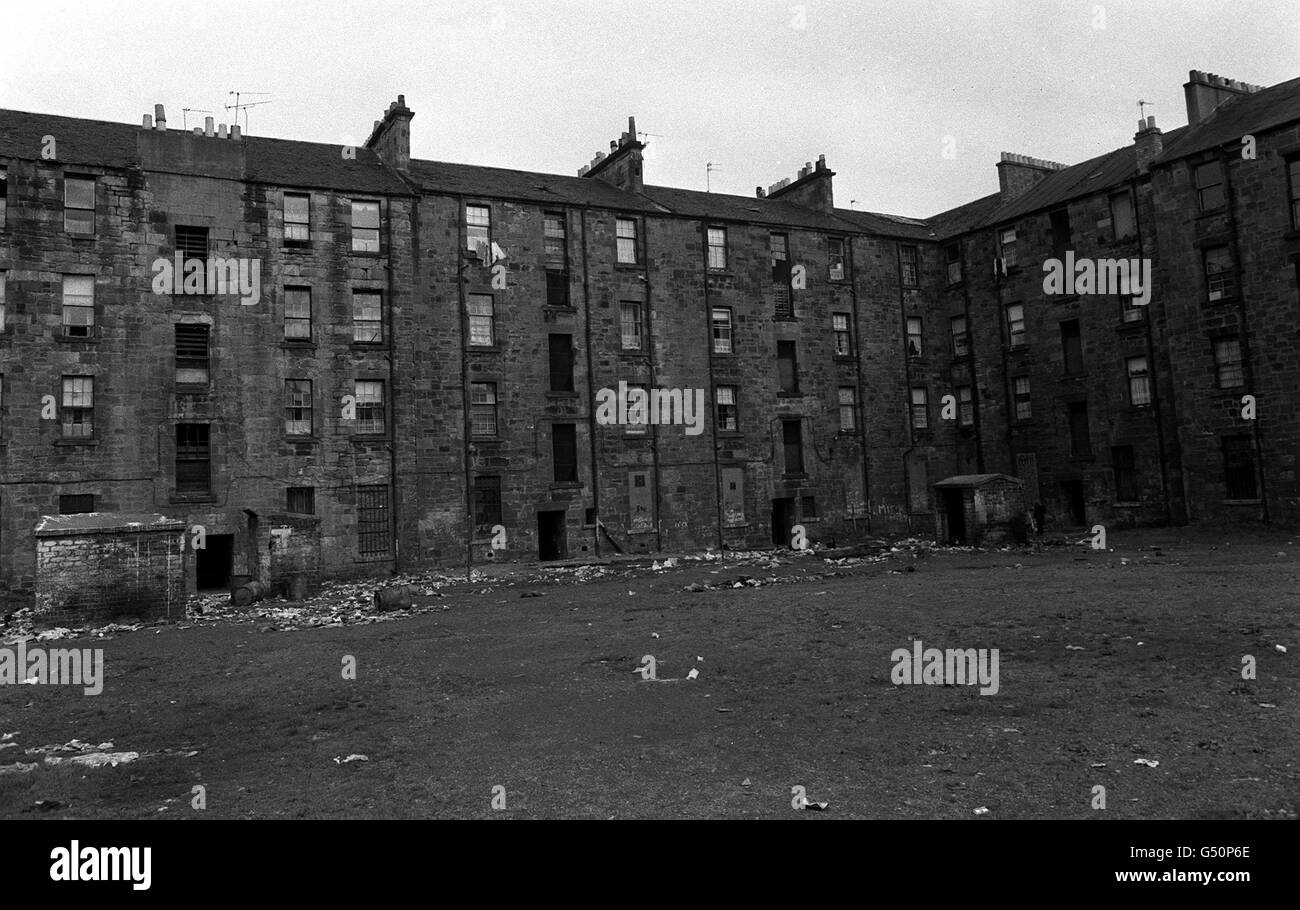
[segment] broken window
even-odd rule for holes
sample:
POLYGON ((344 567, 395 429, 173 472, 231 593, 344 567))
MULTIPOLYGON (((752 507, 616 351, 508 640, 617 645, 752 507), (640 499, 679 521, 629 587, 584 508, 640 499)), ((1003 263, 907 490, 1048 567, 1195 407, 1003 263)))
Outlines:
POLYGON ((95 322, 94 294, 95 290, 95 280, 93 276, 79 275, 64 275, 62 281, 62 326, 65 337, 85 338, 94 336, 95 322))
POLYGON ((795 395, 799 393, 799 386, 797 352, 796 342, 783 340, 777 342, 778 354, 778 368, 779 390, 781 394, 795 395))
POLYGON ((714 353, 722 353, 729 354, 733 352, 732 310, 728 307, 713 307, 711 316, 712 326, 713 349, 714 353))
POLYGON ((717 430, 725 432, 733 432, 738 431, 738 420, 737 387, 732 385, 721 385, 716 388, 715 394, 717 413, 717 430))
POLYGON ((285 383, 285 434, 292 436, 310 436, 313 430, 312 401, 312 381, 303 379, 287 379, 285 383))
POLYGON ((62 437, 70 439, 84 439, 93 437, 94 385, 94 377, 84 375, 67 375, 62 377, 61 414, 62 437))
POLYGON ((1258 498, 1255 465, 1254 445, 1250 436, 1246 434, 1223 436, 1222 446, 1226 492, 1226 498, 1230 500, 1252 500, 1258 498))
POLYGON ((565 333, 553 333, 548 335, 550 392, 574 392, 574 355, 572 335, 565 333))
POLYGON ((465 212, 466 246, 468 251, 478 253, 484 262, 490 261, 491 257, 490 247, 491 241, 491 214, 490 207, 483 205, 466 205, 465 212))
POLYGON ((834 313, 832 317, 835 356, 844 357, 852 356, 852 338, 850 326, 849 315, 842 313, 834 313))
POLYGON ((576 427, 573 423, 554 423, 552 427, 552 440, 554 479, 556 483, 578 483, 576 427))
POLYGON ((476 534, 485 535, 492 533, 492 527, 502 523, 501 494, 501 478, 497 476, 475 476, 472 489, 473 511, 476 534))
POLYGON ((357 290, 352 291, 353 313, 353 342, 361 344, 382 344, 384 339, 382 296, 381 292, 368 290, 357 290))
POLYGON ((356 433, 366 435, 382 435, 386 432, 384 380, 356 380, 354 384, 356 425, 356 433))

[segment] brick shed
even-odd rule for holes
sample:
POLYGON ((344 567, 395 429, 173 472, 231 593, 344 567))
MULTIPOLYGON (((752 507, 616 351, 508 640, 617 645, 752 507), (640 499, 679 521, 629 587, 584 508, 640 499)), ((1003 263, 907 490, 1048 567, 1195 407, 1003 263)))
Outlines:
POLYGON ((36 526, 36 610, 42 622, 53 626, 97 622, 183 618, 186 598, 184 550, 181 541, 185 523, 159 514, 91 513, 42 517, 36 526))
POLYGON ((1024 540, 1025 508, 1022 480, 1008 475, 995 473, 952 476, 935 484, 937 496, 936 525, 937 540, 941 543, 957 543, 967 545, 1002 544, 1012 540, 1024 540))

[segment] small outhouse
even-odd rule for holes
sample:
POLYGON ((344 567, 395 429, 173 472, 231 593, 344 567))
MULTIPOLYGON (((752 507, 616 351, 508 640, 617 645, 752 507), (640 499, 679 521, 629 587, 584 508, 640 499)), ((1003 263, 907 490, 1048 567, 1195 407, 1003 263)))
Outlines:
POLYGON ((1021 480, 1006 474, 992 473, 953 476, 936 483, 936 540, 942 545, 997 545, 1024 540, 1026 524, 1024 494, 1021 480))

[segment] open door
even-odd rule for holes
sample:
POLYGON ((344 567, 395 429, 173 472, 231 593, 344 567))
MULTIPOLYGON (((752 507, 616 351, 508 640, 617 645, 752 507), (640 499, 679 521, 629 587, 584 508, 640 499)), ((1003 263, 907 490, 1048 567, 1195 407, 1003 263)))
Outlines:
POLYGON ((951 545, 966 545, 966 539, 967 531, 965 521, 964 497, 962 489, 944 489, 943 494, 948 537, 947 543, 951 545))
POLYGON ((787 547, 791 546, 791 534, 794 523, 794 500, 791 496, 772 499, 772 538, 774 545, 787 547))
POLYGON ((538 511, 538 547, 539 559, 544 561, 565 559, 567 554, 565 520, 565 510, 538 511))

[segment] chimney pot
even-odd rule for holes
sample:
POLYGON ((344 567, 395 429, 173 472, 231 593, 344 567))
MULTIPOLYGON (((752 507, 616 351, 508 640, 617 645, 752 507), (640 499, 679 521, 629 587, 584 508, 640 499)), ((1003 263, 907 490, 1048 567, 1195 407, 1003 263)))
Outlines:
POLYGON ((153 120, 152 115, 144 114, 142 122, 142 127, 147 130, 153 129, 153 120))
POLYGON ((206 136, 210 138, 215 135, 214 126, 214 117, 210 116, 205 117, 204 130, 206 136))
POLYGON ((222 139, 226 139, 228 136, 228 128, 226 124, 223 123, 218 125, 217 134, 218 138, 222 139))
POLYGON ((230 128, 230 133, 229 138, 234 140, 241 139, 241 128, 236 124, 232 124, 230 128))
POLYGON ((756 198, 765 198, 765 191, 761 185, 756 187, 756 198))
POLYGON ((616 151, 618 147, 617 141, 611 140, 609 144, 611 152, 616 151))
POLYGON ((397 103, 399 107, 405 107, 405 103, 404 94, 399 94, 397 98, 397 103))

